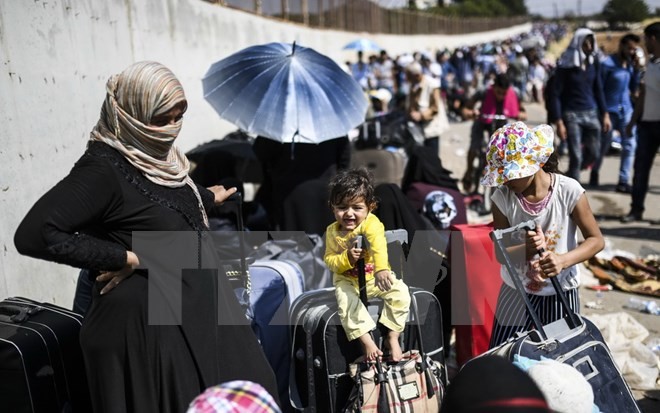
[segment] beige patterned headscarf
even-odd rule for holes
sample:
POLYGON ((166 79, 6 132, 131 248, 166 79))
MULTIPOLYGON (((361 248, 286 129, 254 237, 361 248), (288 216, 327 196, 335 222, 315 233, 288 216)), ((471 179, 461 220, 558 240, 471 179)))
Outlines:
POLYGON ((179 133, 182 125, 182 120, 163 126, 156 126, 149 124, 155 116, 164 114, 186 99, 182 86, 176 77, 168 68, 157 62, 144 61, 133 64, 118 75, 111 76, 106 85, 107 95, 101 110, 100 119, 91 133, 90 140, 104 142, 117 150, 148 179, 156 184, 172 188, 187 185, 191 187, 197 198, 204 223, 208 227, 208 220, 197 187, 188 174, 190 167, 189 161, 181 150, 173 144, 179 133))

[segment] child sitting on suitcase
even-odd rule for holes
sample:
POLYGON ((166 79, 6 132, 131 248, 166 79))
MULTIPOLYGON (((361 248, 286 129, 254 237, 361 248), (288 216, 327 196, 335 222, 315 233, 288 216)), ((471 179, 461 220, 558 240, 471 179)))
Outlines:
POLYGON ((393 361, 399 361, 403 355, 399 342, 399 335, 404 329, 409 310, 410 298, 408 287, 391 272, 388 260, 387 247, 383 224, 372 212, 377 206, 372 177, 365 168, 341 171, 331 180, 329 188, 329 202, 336 221, 326 228, 326 249, 324 259, 326 264, 333 273, 333 282, 338 305, 338 314, 349 341, 358 339, 362 346, 365 357, 368 361, 374 361, 383 354, 374 341, 370 333, 376 326, 367 309, 360 300, 359 292, 357 260, 365 258, 366 289, 368 297, 380 297, 385 303, 379 322, 386 330, 385 344, 393 361), (358 235, 362 235, 366 242, 365 248, 358 248, 355 241, 358 235))
MULTIPOLYGON (((534 309, 544 326, 563 317, 561 304, 548 278, 556 277, 568 298, 570 306, 576 314, 580 309, 578 292, 579 276, 577 264, 591 258, 603 248, 604 240, 590 207, 584 189, 576 180, 558 173, 556 156, 553 152, 554 131, 549 125, 540 125, 530 130, 523 122, 515 122, 498 129, 491 138, 488 149, 486 172, 480 183, 485 186, 498 187, 491 197, 493 203, 492 210, 495 229, 507 228, 529 220, 536 221, 536 230, 526 233, 524 257, 526 261, 523 285, 534 309), (581 231, 584 241, 578 245, 577 238, 577 227, 581 231)), ((499 294, 490 345, 492 349, 519 332, 528 330, 532 322, 504 266, 502 272, 503 283, 499 294)))

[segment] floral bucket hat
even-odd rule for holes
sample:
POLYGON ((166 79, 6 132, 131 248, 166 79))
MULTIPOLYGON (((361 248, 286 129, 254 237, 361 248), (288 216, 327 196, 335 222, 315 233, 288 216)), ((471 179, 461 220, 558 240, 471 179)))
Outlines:
POLYGON ((547 161, 554 149, 554 131, 549 125, 543 124, 531 129, 524 122, 514 122, 506 125, 497 130, 492 136, 488 146, 487 159, 485 174, 481 180, 481 184, 488 187, 499 186, 511 180, 528 177, 536 173, 547 161))

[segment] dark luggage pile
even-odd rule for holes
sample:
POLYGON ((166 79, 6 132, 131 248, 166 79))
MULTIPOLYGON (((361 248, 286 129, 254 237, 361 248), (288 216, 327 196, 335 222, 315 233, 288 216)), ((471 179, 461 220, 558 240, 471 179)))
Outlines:
POLYGON ((0 301, 0 402, 3 412, 22 413, 73 412, 91 412, 91 405, 81 349, 79 342, 79 333, 83 316, 51 304, 39 303, 22 297, 13 297, 0 301))
POLYGON ((366 120, 358 129, 358 137, 354 144, 356 150, 371 149, 389 147, 409 149, 417 143, 421 144, 424 140, 423 131, 407 120, 405 112, 399 110, 395 110, 382 115, 373 117, 366 120))
MULTIPOLYGON (((340 322, 334 288, 327 288, 305 293, 294 302, 290 314, 290 324, 292 331, 290 395, 292 404, 297 410, 325 412, 357 411, 355 406, 360 404, 359 388, 348 367, 363 354, 358 340, 348 341, 340 322)), ((439 301, 433 293, 416 288, 410 288, 411 308, 405 330, 401 335, 405 351, 417 350, 423 359, 429 357, 434 366, 435 381, 438 394, 436 400, 440 401, 447 381, 442 323, 442 312, 439 301)), ((408 240, 401 237, 402 231, 387 231, 389 257, 396 257, 395 248, 405 247, 408 240)), ((383 308, 383 300, 361 296, 362 301, 376 322, 383 308)), ((375 343, 381 342, 381 333, 377 329, 372 332, 375 343)), ((427 380, 427 388, 432 389, 431 381, 427 380)), ((394 268, 401 270, 395 263, 394 268)), ((421 367, 427 367, 423 361, 421 367)), ((429 398, 434 392, 430 391, 429 398)))

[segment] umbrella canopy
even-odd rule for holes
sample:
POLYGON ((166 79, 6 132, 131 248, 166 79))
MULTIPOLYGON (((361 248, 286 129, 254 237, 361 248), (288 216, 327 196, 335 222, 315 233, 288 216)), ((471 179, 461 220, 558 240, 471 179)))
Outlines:
POLYGON ((378 44, 371 40, 363 38, 358 39, 353 41, 347 44, 343 47, 343 50, 370 51, 378 51, 383 50, 378 44))
POLYGON ((221 117, 233 123, 245 131, 283 142, 300 142, 317 143, 344 135, 364 121, 368 102, 359 84, 328 57, 308 48, 286 43, 270 43, 246 48, 213 64, 203 79, 204 96, 221 117))

